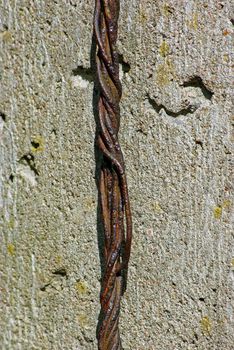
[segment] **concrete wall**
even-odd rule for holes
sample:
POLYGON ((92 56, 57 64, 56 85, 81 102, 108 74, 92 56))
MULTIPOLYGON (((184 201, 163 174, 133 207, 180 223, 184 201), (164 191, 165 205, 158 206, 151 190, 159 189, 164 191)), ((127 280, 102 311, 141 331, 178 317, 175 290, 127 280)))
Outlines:
MULTIPOLYGON (((123 90, 120 138, 125 156, 133 214, 134 234, 128 288, 122 303, 121 328, 124 350, 153 350, 232 350, 234 341, 234 306, 233 302, 234 258, 231 213, 231 123, 233 119, 231 68, 233 64, 233 31, 234 15, 231 1, 205 0, 130 0, 121 2, 119 45, 123 90)), ((0 8, 0 154, 1 158, 0 179, 0 288, 1 292, 0 343, 3 350, 96 349, 96 326, 99 312, 100 266, 97 233, 97 197, 94 148, 95 123, 93 113, 93 74, 90 61, 94 1, 2 0, 0 8)))

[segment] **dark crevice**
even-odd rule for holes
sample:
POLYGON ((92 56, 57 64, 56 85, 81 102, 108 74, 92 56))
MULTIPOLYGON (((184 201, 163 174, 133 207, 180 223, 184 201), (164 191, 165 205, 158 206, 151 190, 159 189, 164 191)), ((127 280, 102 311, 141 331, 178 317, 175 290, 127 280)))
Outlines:
POLYGON ((191 87, 200 88, 203 94, 206 99, 211 100, 212 97, 214 93, 206 87, 202 79, 198 76, 194 76, 186 82, 184 82, 182 86, 185 87, 191 87))
POLYGON ((46 22, 50 27, 52 23, 53 22, 49 19, 47 19, 46 22))
POLYGON ((31 141, 31 145, 32 145, 34 149, 36 149, 40 147, 40 143, 39 142, 31 141))
POLYGON ((63 30, 64 35, 68 38, 69 36, 67 32, 68 31, 63 30))
POLYGON ((196 145, 198 145, 202 147, 203 149, 203 142, 200 140, 195 140, 196 145))
POLYGON ((14 180, 14 175, 12 174, 9 176, 9 179, 12 183, 14 180))
POLYGON ((178 111, 179 112, 174 112, 168 109, 163 105, 158 103, 148 95, 147 94, 147 98, 150 104, 157 113, 158 113, 163 109, 167 114, 168 115, 175 118, 176 117, 183 115, 185 115, 184 116, 189 114, 194 113, 194 106, 189 106, 178 111))
POLYGON ((123 65, 122 66, 122 69, 124 73, 128 73, 130 71, 131 67, 129 63, 125 61, 122 54, 119 54, 119 64, 123 65))
MULTIPOLYGON (((163 13, 167 15, 169 15, 173 14, 174 10, 175 10, 173 6, 171 5, 165 4, 163 7, 163 13)), ((165 37, 165 34, 164 35, 165 37)))
POLYGON ((55 275, 58 275, 62 277, 66 277, 67 279, 67 272, 65 268, 60 268, 56 270, 52 273, 55 275))
POLYGON ((4 113, 0 111, 0 116, 4 122, 6 121, 6 117, 5 113, 4 113))
POLYGON ((230 20, 233 26, 234 24, 234 19, 233 18, 231 19, 230 20))
POLYGON ((38 176, 39 174, 38 170, 36 168, 35 164, 35 160, 34 156, 30 153, 29 153, 27 154, 26 154, 20 158, 19 163, 21 164, 28 165, 33 172, 38 176))
POLYGON ((135 131, 138 132, 144 135, 148 135, 149 134, 145 131, 140 127, 135 131))
POLYGON ((51 282, 50 282, 46 284, 41 287, 40 288, 41 291, 46 291, 46 288, 51 285, 51 282))
POLYGON ((53 289, 53 282, 57 275, 58 276, 63 278, 64 276, 67 280, 68 275, 67 277, 67 272, 65 268, 59 268, 52 272, 53 275, 49 282, 46 283, 42 286, 40 288, 41 291, 46 291, 47 287, 50 287, 50 285, 53 289))
POLYGON ((81 76, 82 78, 83 79, 89 82, 93 82, 95 77, 94 78, 94 73, 92 69, 90 68, 85 68, 82 66, 78 66, 78 67, 72 70, 72 75, 75 76, 81 76))
POLYGON ((70 1, 69 4, 70 5, 76 8, 77 6, 76 1, 70 1))

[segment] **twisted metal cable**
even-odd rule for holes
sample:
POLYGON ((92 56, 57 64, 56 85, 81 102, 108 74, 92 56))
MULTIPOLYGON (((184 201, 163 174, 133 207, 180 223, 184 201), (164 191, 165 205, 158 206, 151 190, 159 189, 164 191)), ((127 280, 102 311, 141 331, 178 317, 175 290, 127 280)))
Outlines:
POLYGON ((124 284, 123 277, 127 270, 130 253, 132 234, 132 226, 131 213, 125 171, 124 161, 118 139, 118 134, 120 123, 120 111, 119 104, 122 92, 122 88, 119 78, 119 69, 118 54, 116 49, 119 9, 119 0, 96 0, 94 19, 94 32, 96 40, 96 61, 97 75, 99 86, 98 112, 97 139, 97 146, 99 150, 103 155, 100 173, 99 188, 101 205, 101 213, 104 231, 104 255, 105 269, 102 281, 102 285, 100 297, 101 307, 101 323, 98 332, 98 346, 99 350, 118 350, 122 349, 119 331, 119 318, 121 297, 124 291, 124 284))

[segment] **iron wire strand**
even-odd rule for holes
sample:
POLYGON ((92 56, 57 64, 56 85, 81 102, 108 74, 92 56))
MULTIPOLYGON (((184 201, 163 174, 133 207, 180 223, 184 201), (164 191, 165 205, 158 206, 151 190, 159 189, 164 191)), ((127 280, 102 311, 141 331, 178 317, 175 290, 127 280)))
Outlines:
POLYGON ((119 105, 122 92, 122 88, 119 76, 119 69, 118 54, 116 48, 116 43, 118 31, 119 4, 120 0, 96 0, 94 19, 94 31, 96 42, 96 58, 97 78, 99 86, 98 111, 98 124, 97 146, 99 150, 103 155, 100 173, 99 188, 101 200, 101 213, 104 231, 104 253, 105 269, 101 289, 100 298, 102 318, 98 333, 98 350, 121 350, 122 348, 119 330, 119 318, 121 297, 124 291, 126 284, 124 280, 124 270, 126 275, 130 255, 132 235, 132 222, 123 155, 118 140, 118 134, 120 123, 120 110, 119 105))

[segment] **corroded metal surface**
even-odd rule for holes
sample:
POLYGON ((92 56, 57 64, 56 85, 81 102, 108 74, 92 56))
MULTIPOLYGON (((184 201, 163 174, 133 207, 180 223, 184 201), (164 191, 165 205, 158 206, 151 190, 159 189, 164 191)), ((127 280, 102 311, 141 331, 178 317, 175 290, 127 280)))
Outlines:
POLYGON ((104 249, 105 269, 102 282, 101 297, 101 320, 98 335, 98 345, 100 350, 121 349, 122 347, 118 328, 121 296, 124 289, 123 284, 123 271, 127 271, 130 252, 132 232, 132 224, 125 170, 123 157, 118 139, 118 134, 120 123, 120 113, 119 104, 122 90, 119 78, 119 71, 118 54, 116 50, 117 31, 118 27, 119 4, 119 0, 97 0, 96 4, 94 20, 94 30, 97 46, 96 60, 97 72, 100 93, 98 103, 98 128, 97 145, 103 156, 99 183, 99 187, 101 202, 101 212, 105 238, 104 249))

